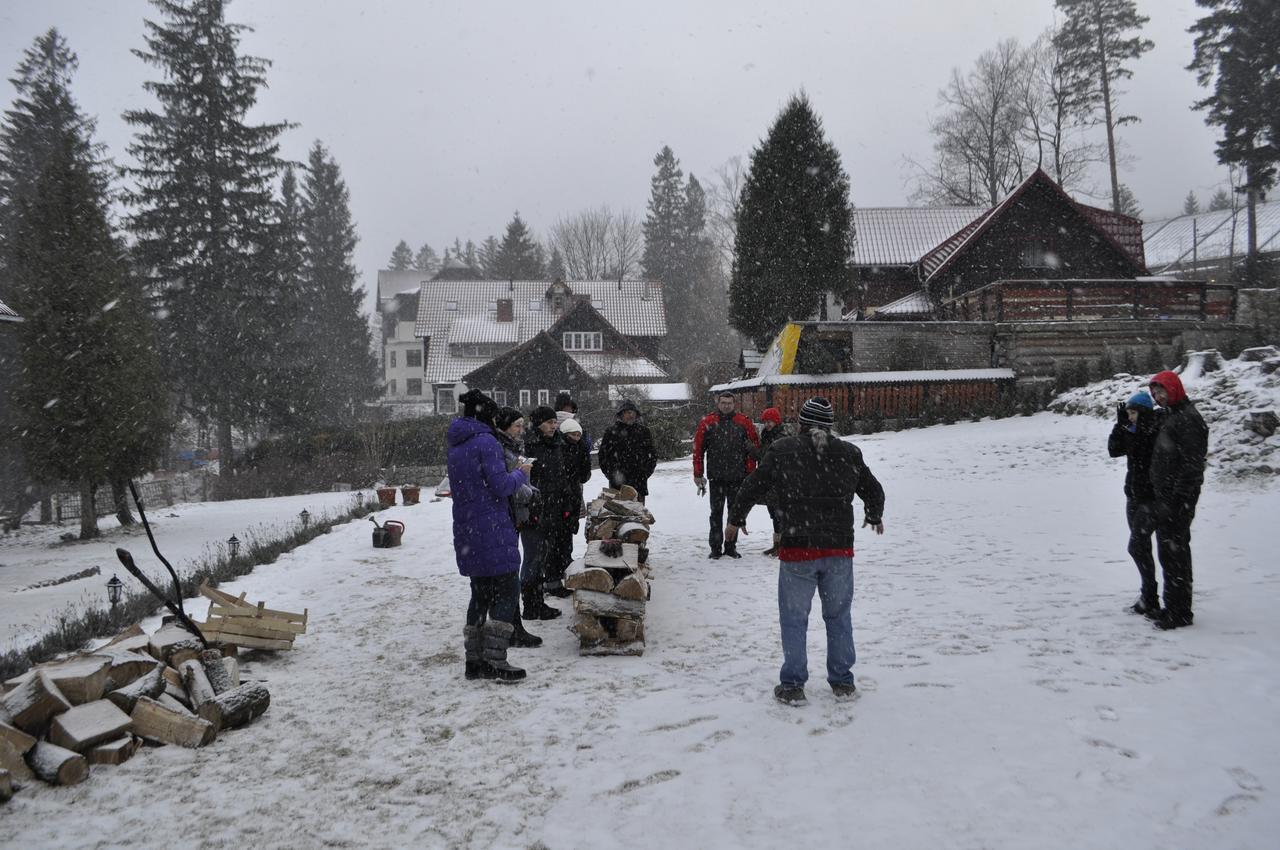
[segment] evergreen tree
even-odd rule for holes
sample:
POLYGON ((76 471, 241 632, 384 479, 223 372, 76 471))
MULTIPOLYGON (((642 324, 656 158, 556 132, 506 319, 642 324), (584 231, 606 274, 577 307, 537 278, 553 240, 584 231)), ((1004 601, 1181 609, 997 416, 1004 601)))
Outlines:
POLYGON ((500 246, 496 237, 491 235, 482 242, 478 249, 478 259, 479 265, 485 279, 499 279, 496 269, 496 259, 500 246))
POLYGON ((1213 85, 1213 93, 1195 104, 1196 109, 1207 109, 1206 122, 1223 130, 1215 149, 1220 163, 1242 167, 1245 173, 1244 192, 1247 206, 1248 248, 1246 276, 1255 277, 1258 251, 1256 209, 1257 202, 1275 182, 1280 158, 1280 5, 1274 0, 1196 0, 1208 13, 1189 29, 1196 34, 1193 61, 1189 66, 1202 86, 1213 85))
POLYGON ((1193 191, 1189 191, 1188 195, 1184 200, 1183 215, 1193 215, 1201 212, 1200 204, 1197 197, 1193 191))
MULTIPOLYGON (((423 243, 414 258, 413 264, 413 268, 427 275, 433 275, 441 268, 442 261, 428 243, 423 243)), ((444 260, 448 258, 448 250, 446 247, 444 260)))
POLYGON ((539 257, 538 245, 517 211, 507 226, 506 232, 494 258, 493 272, 488 276, 501 280, 540 280, 546 272, 539 257))
POLYGON ((566 272, 564 260, 558 248, 553 246, 550 253, 550 257, 546 263, 547 277, 551 280, 566 280, 566 272))
POLYGON ((1214 211, 1231 210, 1233 206, 1230 193, 1225 188, 1219 188, 1211 197, 1208 204, 1208 211, 1214 211))
POLYGON ((1119 200, 1117 212, 1140 219, 1142 216, 1142 210, 1132 190, 1126 184, 1120 184, 1119 193, 1119 200))
POLYGON ((414 255, 408 244, 404 240, 400 240, 393 250, 388 263, 388 269, 392 271, 406 271, 414 268, 414 255))
POLYGON ((289 318, 263 345, 271 344, 271 355, 262 368, 262 380, 272 390, 265 401, 267 425, 273 430, 286 430, 304 426, 315 418, 312 402, 317 393, 315 386, 318 364, 315 349, 314 327, 308 320, 315 295, 306 267, 306 247, 303 231, 303 209, 293 165, 286 165, 281 183, 281 195, 276 204, 275 226, 270 245, 274 261, 276 294, 272 299, 278 314, 289 318))
POLYGON ((223 477, 232 474, 232 430, 260 421, 271 389, 262 380, 272 347, 272 336, 293 317, 281 315, 275 298, 275 269, 270 245, 274 209, 273 184, 281 166, 277 140, 288 124, 248 124, 246 118, 265 79, 268 61, 239 54, 239 41, 247 27, 226 21, 223 0, 153 0, 163 20, 147 22, 146 50, 135 51, 161 77, 144 85, 159 101, 159 109, 128 111, 124 117, 137 131, 129 150, 139 165, 128 170, 137 180, 129 221, 140 266, 147 271, 166 317, 164 342, 174 388, 198 415, 216 422, 223 477))
POLYGON ((139 282, 133 279, 108 222, 108 204, 92 162, 81 160, 84 140, 73 132, 51 152, 33 192, 16 204, 10 269, 18 295, 15 306, 26 320, 18 327, 24 366, 16 396, 23 413, 24 452, 31 470, 45 482, 76 481, 81 491, 81 540, 98 536, 94 495, 98 486, 113 482, 119 489, 124 481, 150 467, 163 445, 166 433, 164 388, 151 342, 149 315, 139 282))
POLYGON ((483 274, 483 270, 480 263, 477 247, 473 241, 468 240, 460 253, 454 253, 474 275, 479 276, 475 279, 484 279, 483 274))
POLYGON ((825 312, 825 293, 844 288, 851 251, 852 217, 848 198, 849 182, 835 148, 828 142, 805 94, 794 96, 778 116, 764 141, 752 152, 739 215, 730 293, 730 323, 761 345, 766 344, 788 320, 809 318, 825 312))
POLYGON ((302 216, 305 251, 305 274, 310 297, 302 312, 303 324, 311 328, 317 394, 312 403, 316 424, 350 423, 359 405, 376 397, 378 380, 368 324, 360 312, 365 292, 358 284, 353 255, 358 239, 349 209, 349 194, 337 163, 318 140, 310 152, 303 185, 302 216))
POLYGON ((692 292, 677 292, 677 284, 674 278, 681 259, 680 229, 688 224, 682 221, 685 198, 682 183, 683 173, 671 148, 664 145, 652 162, 657 170, 651 180, 651 191, 643 228, 645 246, 642 261, 643 272, 647 278, 663 282, 669 310, 678 309, 676 305, 691 298, 692 292))
POLYGON ((1075 108, 1085 115, 1096 116, 1100 109, 1107 139, 1113 210, 1120 212, 1120 185, 1118 176, 1116 128, 1138 120, 1137 116, 1120 114, 1117 105, 1118 92, 1116 85, 1120 80, 1132 78, 1132 72, 1126 65, 1154 47, 1154 43, 1133 33, 1140 30, 1150 19, 1138 14, 1134 0, 1055 0, 1055 7, 1064 14, 1063 24, 1053 39, 1062 54, 1063 71, 1075 108))

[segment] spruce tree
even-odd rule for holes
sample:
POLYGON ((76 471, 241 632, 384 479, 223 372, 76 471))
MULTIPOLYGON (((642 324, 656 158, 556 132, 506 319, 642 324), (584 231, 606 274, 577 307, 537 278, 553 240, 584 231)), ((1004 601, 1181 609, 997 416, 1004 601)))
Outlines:
POLYGON ((271 389, 264 402, 266 424, 270 430, 288 430, 304 427, 316 419, 315 400, 318 396, 319 369, 323 357, 316 352, 315 329, 309 319, 316 295, 307 272, 302 201, 293 165, 285 165, 270 244, 274 270, 275 294, 272 299, 277 313, 289 319, 263 343, 271 345, 271 355, 262 368, 262 381, 271 389))
POLYGON ((541 279, 545 272, 539 255, 537 243, 517 211, 510 222, 495 255, 493 272, 490 277, 501 280, 534 280, 541 279))
POLYGON ((400 240, 395 247, 388 262, 388 269, 394 271, 405 271, 414 268, 414 255, 408 244, 404 240, 400 240))
POLYGON ((1219 188, 1211 197, 1208 203, 1208 211, 1214 211, 1231 210, 1233 206, 1230 193, 1225 189, 1219 188))
POLYGON ((490 235, 483 240, 478 249, 478 259, 480 267, 485 279, 500 279, 497 273, 496 260, 500 244, 495 236, 490 235))
POLYGON ((461 260, 471 273, 477 276, 473 279, 484 279, 483 271, 479 260, 478 249, 473 241, 468 240, 460 253, 454 253, 461 260))
POLYGON ((1244 192, 1247 206, 1248 250, 1245 274, 1250 278, 1256 277, 1258 248, 1256 214, 1256 203, 1275 182, 1280 158, 1280 5, 1274 0, 1196 0, 1208 13, 1189 29, 1195 35, 1194 58, 1190 66, 1202 86, 1213 86, 1213 94, 1196 103, 1195 108, 1207 110, 1206 123, 1221 128, 1222 136, 1216 146, 1218 159, 1222 164, 1241 166, 1245 173, 1244 192))
MULTIPOLYGON (((429 244, 424 242, 414 257, 413 268, 427 275, 433 275, 438 271, 442 264, 442 260, 436 254, 429 244)), ((448 253, 448 249, 445 250, 445 259, 447 259, 448 253)))
POLYGON ((671 148, 664 145, 652 161, 657 170, 651 180, 651 190, 643 229, 645 245, 642 261, 643 272, 647 278, 663 282, 669 309, 692 297, 691 291, 676 292, 673 274, 681 261, 680 232, 685 198, 682 183, 683 173, 671 148))
POLYGON ((1121 114, 1117 106, 1117 82, 1132 77, 1132 72, 1126 65, 1154 47, 1154 42, 1135 35, 1150 19, 1137 13, 1135 0, 1055 0, 1056 7, 1064 16, 1063 24, 1053 38, 1062 56, 1062 68, 1074 109, 1087 116, 1095 116, 1100 109, 1106 132, 1113 210, 1120 212, 1120 185, 1118 176, 1116 128, 1138 120, 1137 116, 1121 114))
POLYGON ((547 277, 551 280, 566 280, 566 270, 563 257, 558 248, 553 246, 550 252, 550 257, 547 261, 546 266, 547 277))
POLYGON ((1197 197, 1193 191, 1189 191, 1188 195, 1184 200, 1183 215, 1192 215, 1197 214, 1202 211, 1197 197))
POLYGON ((1132 190, 1126 184, 1120 184, 1119 191, 1119 200, 1117 212, 1139 219, 1142 217, 1142 210, 1132 190))
POLYGON ((137 131, 129 150, 138 165, 127 170, 136 180, 129 223, 141 268, 147 271, 166 318, 165 348, 174 388, 198 415, 215 423, 223 477, 232 474, 233 428, 250 426, 261 420, 270 390, 261 379, 271 351, 271 336, 293 318, 280 313, 274 299, 274 271, 269 248, 274 209, 272 189, 281 166, 277 142, 288 123, 251 124, 246 121, 270 63, 239 53, 240 36, 250 28, 226 21, 223 0, 153 0, 162 20, 147 22, 146 50, 134 51, 161 76, 144 86, 158 100, 158 109, 126 111, 125 118, 137 131))
POLYGON ((23 413, 24 452, 31 470, 45 482, 78 482, 81 495, 81 539, 98 536, 94 495, 99 485, 122 482, 150 467, 166 437, 164 385, 152 345, 149 316, 140 283, 131 277, 123 252, 108 223, 108 204, 92 162, 81 159, 84 141, 71 132, 63 145, 54 148, 32 193, 16 204, 10 268, 18 295, 14 306, 26 319, 19 327, 23 370, 16 396, 23 413))
POLYGON ((787 321, 822 316, 826 293, 844 288, 851 251, 852 217, 848 198, 849 183, 836 150, 825 138, 820 121, 814 113, 806 95, 793 96, 776 119, 766 138, 752 152, 738 219, 730 293, 730 324, 762 346, 768 343, 787 321))
POLYGON ((350 215, 348 190, 338 165, 318 140, 311 149, 303 184, 302 215, 305 254, 304 271, 310 303, 303 307, 304 324, 311 328, 317 393, 313 406, 317 424, 329 425, 351 422, 360 404, 373 399, 377 392, 376 362, 372 354, 369 327, 360 310, 365 293, 358 283, 353 257, 358 238, 350 215))

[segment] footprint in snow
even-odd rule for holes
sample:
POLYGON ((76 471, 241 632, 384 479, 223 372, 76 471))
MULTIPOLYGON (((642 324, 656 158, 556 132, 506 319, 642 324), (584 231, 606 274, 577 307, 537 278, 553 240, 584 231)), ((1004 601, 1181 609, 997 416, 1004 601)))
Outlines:
POLYGON ((1227 770, 1228 773, 1242 790, 1249 791, 1262 791, 1264 789, 1259 778, 1246 769, 1241 767, 1234 767, 1227 770))
POLYGON ((1086 741, 1090 746, 1103 749, 1109 749, 1115 752, 1122 757, 1133 759, 1138 757, 1138 752, 1118 746, 1108 741, 1097 738, 1087 738, 1086 741))
POLYGON ((1112 707, 1101 705, 1095 706, 1095 708, 1100 719, 1108 721, 1118 721, 1119 717, 1117 712, 1112 707))
POLYGON ((610 795, 621 795, 645 787, 672 780, 681 774, 680 770, 671 769, 656 772, 640 780, 628 780, 606 793, 610 795))
POLYGON ((702 741, 696 744, 686 748, 686 752, 695 753, 703 752, 734 736, 734 731, 725 729, 714 732, 702 741))
POLYGON ((674 731, 685 728, 700 723, 718 719, 718 715, 706 715, 691 718, 681 721, 660 725, 649 730, 646 732, 663 732, 674 731))

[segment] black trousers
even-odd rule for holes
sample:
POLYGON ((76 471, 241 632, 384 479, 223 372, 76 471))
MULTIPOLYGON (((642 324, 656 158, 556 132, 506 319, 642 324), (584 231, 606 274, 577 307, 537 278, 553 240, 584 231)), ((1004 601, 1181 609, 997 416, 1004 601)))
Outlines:
POLYGON ((1195 514, 1195 504, 1176 506, 1169 516, 1158 520, 1155 529, 1158 555, 1164 581, 1164 606, 1171 616, 1192 615, 1192 561, 1190 528, 1195 514))
POLYGON ((470 578, 471 588, 471 597, 467 612, 467 626, 480 626, 487 618, 508 623, 514 623, 518 613, 519 584, 514 578, 516 572, 496 576, 474 577, 470 578))
POLYGON ((731 552, 736 551, 736 543, 724 544, 723 534, 726 504, 731 505, 737 495, 742 480, 721 480, 713 479, 709 481, 710 511, 709 545, 712 553, 731 552))
POLYGON ((1152 544, 1152 536, 1156 528, 1156 523, 1153 503, 1130 498, 1126 505, 1126 515, 1130 531, 1128 551, 1140 572, 1142 601, 1158 602, 1159 598, 1152 544))
POLYGON ((572 560, 573 538, 577 520, 568 518, 558 517, 543 526, 545 535, 540 556, 542 581, 547 585, 555 585, 563 581, 568 566, 572 560))

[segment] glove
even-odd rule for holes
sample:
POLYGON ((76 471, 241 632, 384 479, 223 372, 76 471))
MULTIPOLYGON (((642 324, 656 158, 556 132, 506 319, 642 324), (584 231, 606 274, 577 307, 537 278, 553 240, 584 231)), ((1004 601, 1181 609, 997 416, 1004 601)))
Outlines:
POLYGON ((1118 424, 1125 426, 1129 426, 1130 424, 1126 404, 1123 402, 1118 402, 1116 406, 1118 424))

